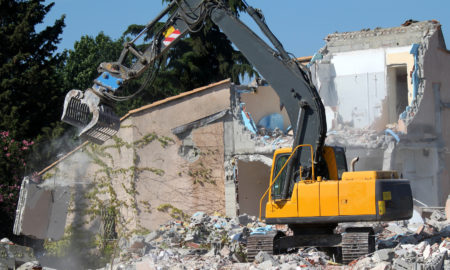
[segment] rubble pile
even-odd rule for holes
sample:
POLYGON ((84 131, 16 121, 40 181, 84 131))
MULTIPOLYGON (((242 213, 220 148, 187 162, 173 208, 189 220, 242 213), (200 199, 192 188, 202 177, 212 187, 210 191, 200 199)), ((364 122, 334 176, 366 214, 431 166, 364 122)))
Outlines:
POLYGON ((6 238, 0 239, 0 270, 16 269, 17 270, 55 270, 47 267, 42 267, 36 259, 32 248, 19 245, 12 242, 6 238))
MULTIPOLYGON (((327 265, 330 259, 326 254, 313 248, 296 252, 291 254, 273 255, 263 252, 258 253, 253 263, 247 262, 245 244, 248 237, 253 234, 263 234, 276 228, 258 221, 257 218, 243 215, 233 219, 217 216, 209 216, 202 212, 198 212, 191 217, 190 222, 171 221, 161 227, 157 230, 142 236, 133 236, 130 240, 120 239, 119 244, 120 255, 114 261, 112 269, 121 270, 180 269, 297 269, 297 267, 307 267, 313 269, 327 265)), ((112 268, 110 264, 98 270, 108 270, 112 268)))
POLYGON ((450 221, 446 219, 444 212, 440 210, 435 210, 430 217, 423 220, 413 218, 408 222, 393 222, 386 224, 384 229, 377 235, 377 251, 362 258, 352 263, 355 269, 370 269, 374 268, 379 269, 450 269, 450 221))
MULTIPOLYGON (((380 132, 370 129, 358 129, 341 125, 336 130, 328 131, 326 139, 326 145, 333 145, 351 147, 361 147, 373 149, 385 149, 391 141, 399 139, 398 135, 394 131, 386 132, 380 132)), ((272 132, 268 132, 262 127, 255 136, 256 148, 261 153, 269 152, 282 147, 292 147, 293 139, 292 133, 285 134, 277 128, 272 132)))
MULTIPOLYGON (((282 270, 299 269, 450 269, 450 223, 442 210, 435 210, 429 217, 424 219, 415 211, 413 218, 408 221, 366 224, 342 224, 337 228, 337 232, 344 231, 345 227, 358 225, 374 227, 376 239, 376 251, 360 258, 347 265, 343 265, 336 262, 335 258, 315 248, 305 248, 294 250, 287 254, 273 255, 262 251, 257 254, 253 262, 248 262, 246 256, 246 242, 248 237, 253 234, 263 234, 276 229, 283 230, 290 234, 286 226, 273 226, 267 225, 248 215, 242 215, 232 219, 216 215, 210 216, 202 212, 197 212, 187 221, 172 220, 154 231, 146 235, 135 235, 129 239, 120 239, 117 243, 111 263, 97 270, 143 270, 186 269, 274 269, 282 270)), ((18 269, 51 269, 40 266, 29 248, 17 246, 11 249, 12 243, 2 243, 2 247, 4 246, 10 250, 23 248, 25 253, 18 252, 15 259, 10 251, 6 251, 9 257, 0 261, 0 269, 13 269, 22 263, 18 269)))
POLYGON ((339 125, 337 129, 327 133, 327 139, 326 143, 329 145, 350 146, 355 147, 361 147, 375 149, 386 148, 387 139, 391 137, 389 135, 388 137, 384 134, 371 129, 357 129, 349 127, 343 125, 339 125))
MULTIPOLYGON (((144 236, 134 236, 129 241, 121 240, 120 245, 121 254, 114 261, 112 269, 121 270, 178 269, 278 269, 282 270, 293 269, 450 269, 450 225, 442 211, 436 210, 430 217, 424 220, 416 217, 409 221, 401 222, 379 223, 369 224, 375 228, 377 243, 377 251, 360 258, 347 265, 342 265, 337 263, 325 253, 314 248, 298 249, 289 254, 273 255, 263 252, 258 253, 253 262, 247 262, 245 245, 247 237, 252 234, 265 232, 276 229, 271 226, 267 226, 255 218, 244 215, 234 219, 216 216, 209 216, 201 212, 194 214, 189 222, 172 221, 163 226, 158 230, 144 236)), ((100 270, 109 270, 112 265, 108 265, 100 270)), ((338 230, 349 224, 343 224, 338 230)))
POLYGON ((258 133, 255 137, 255 146, 256 152, 261 153, 272 153, 276 149, 287 147, 292 147, 293 141, 292 131, 286 134, 279 129, 275 129, 274 131, 270 132, 266 131, 264 128, 258 129, 258 133))

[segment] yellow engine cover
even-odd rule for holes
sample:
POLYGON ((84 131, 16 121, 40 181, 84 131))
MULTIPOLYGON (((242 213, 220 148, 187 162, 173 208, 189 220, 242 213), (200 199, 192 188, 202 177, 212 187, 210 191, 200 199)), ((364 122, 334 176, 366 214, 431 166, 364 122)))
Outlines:
POLYGON ((266 206, 266 218, 295 217, 322 217, 345 216, 360 216, 371 215, 375 216, 377 214, 376 183, 376 179, 393 179, 398 178, 397 173, 392 171, 360 171, 356 172, 345 172, 340 180, 314 181, 306 180, 297 182, 294 187, 291 198, 287 200, 269 200, 266 206))

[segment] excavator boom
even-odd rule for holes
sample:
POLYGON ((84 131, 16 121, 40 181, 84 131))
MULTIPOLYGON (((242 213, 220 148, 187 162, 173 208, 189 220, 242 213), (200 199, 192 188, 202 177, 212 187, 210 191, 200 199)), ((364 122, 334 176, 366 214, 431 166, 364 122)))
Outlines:
MULTIPOLYGON (((82 128, 80 135, 96 143, 102 143, 117 132, 119 126, 118 119, 112 112, 112 104, 118 100, 116 92, 124 82, 139 76, 147 69, 153 67, 160 58, 186 34, 199 29, 207 16, 218 26, 276 91, 280 98, 280 102, 286 109, 296 136, 294 147, 300 143, 311 144, 316 152, 320 152, 325 139, 326 125, 324 108, 320 98, 309 78, 308 72, 302 69, 296 61, 292 59, 269 29, 265 22, 262 14, 250 6, 246 7, 247 11, 271 42, 274 48, 270 46, 244 24, 227 8, 222 0, 209 1, 205 0, 172 1, 155 19, 148 23, 144 30, 132 41, 126 44, 118 61, 110 63, 102 63, 98 69, 102 74, 94 82, 93 87, 83 92, 76 90, 69 92, 66 98, 62 120, 68 123, 82 128), (153 29, 159 20, 171 12, 173 11, 162 29, 155 34, 151 43, 141 52, 134 43, 146 32, 153 29), (131 54, 134 60, 132 66, 125 66, 125 60, 131 54)), ((310 161, 310 155, 299 150, 298 160, 306 164, 310 161)))

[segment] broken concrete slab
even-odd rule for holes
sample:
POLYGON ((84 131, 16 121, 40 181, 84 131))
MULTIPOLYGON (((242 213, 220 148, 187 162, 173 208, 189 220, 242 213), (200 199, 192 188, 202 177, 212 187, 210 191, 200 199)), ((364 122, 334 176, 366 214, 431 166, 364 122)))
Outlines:
POLYGON ((449 195, 446 201, 445 208, 445 213, 447 221, 450 221, 450 195, 449 195))
POLYGON ((16 212, 16 216, 13 233, 17 235, 26 235, 42 239, 51 239, 58 240, 63 236, 66 224, 66 219, 68 211, 68 207, 70 200, 70 191, 69 187, 60 185, 51 187, 38 185, 26 176, 22 182, 18 205, 16 212))
POLYGON ((442 221, 446 220, 445 212, 444 211, 436 210, 431 214, 430 219, 437 221, 442 221))
POLYGON ((385 261, 392 261, 395 255, 395 253, 393 249, 382 249, 375 252, 372 257, 373 261, 379 263, 385 261))
POLYGON ((20 267, 16 268, 16 270, 41 270, 43 269, 39 262, 37 261, 30 261, 32 262, 28 262, 21 265, 20 267))
POLYGON ((0 243, 0 265, 4 265, 11 269, 15 269, 18 266, 23 264, 27 262, 36 260, 34 253, 32 248, 27 247, 18 245, 11 243, 0 243))

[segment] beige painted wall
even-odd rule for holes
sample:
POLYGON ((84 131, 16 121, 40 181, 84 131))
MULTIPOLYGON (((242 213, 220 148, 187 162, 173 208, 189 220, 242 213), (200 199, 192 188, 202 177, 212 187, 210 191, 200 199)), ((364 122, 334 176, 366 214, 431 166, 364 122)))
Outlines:
POLYGON ((101 146, 90 144, 70 155, 54 167, 44 173, 47 177, 46 183, 65 184, 72 193, 72 200, 66 226, 81 225, 95 233, 99 231, 99 218, 89 221, 84 212, 90 201, 84 197, 91 194, 91 200, 104 201, 112 200, 121 203, 121 226, 130 231, 143 228, 153 230, 172 218, 169 213, 158 211, 158 207, 168 203, 188 214, 192 214, 197 211, 204 211, 212 215, 215 211, 225 214, 223 118, 205 126, 192 130, 190 137, 199 151, 199 158, 193 162, 188 161, 177 153, 184 140, 171 133, 172 129, 195 121, 230 108, 230 81, 225 81, 188 94, 182 94, 181 98, 171 98, 154 106, 147 106, 140 110, 136 110, 122 121, 116 140, 111 139, 101 146), (114 197, 110 198, 111 192, 95 192, 97 188, 93 188, 86 185, 75 185, 75 182, 85 183, 106 181, 112 184, 114 197), (140 141, 153 133, 167 141, 167 145, 161 144, 157 139, 132 148, 132 143, 140 141), (155 174, 154 169, 163 171, 162 175, 155 174), (96 153, 93 158, 91 153, 96 153))
POLYGON ((413 69, 414 65, 414 56, 408 52, 401 52, 399 53, 387 53, 386 56, 386 65, 389 66, 391 65, 406 64, 407 71, 407 75, 408 97, 408 104, 410 104, 412 100, 413 97, 411 80, 412 80, 410 73, 413 69))
POLYGON ((246 110, 251 113, 252 117, 256 124, 265 116, 269 114, 276 113, 282 114, 284 121, 284 129, 290 126, 290 122, 285 107, 280 112, 280 100, 278 96, 271 86, 258 86, 256 93, 247 93, 241 94, 240 101, 246 104, 246 110))

